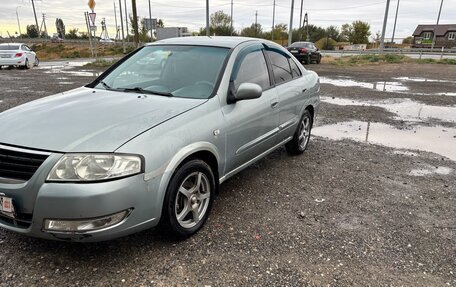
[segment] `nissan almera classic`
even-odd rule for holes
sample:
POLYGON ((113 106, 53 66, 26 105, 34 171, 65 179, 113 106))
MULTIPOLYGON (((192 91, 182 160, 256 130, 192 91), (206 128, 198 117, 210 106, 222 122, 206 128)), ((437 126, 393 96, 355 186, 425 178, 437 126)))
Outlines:
POLYGON ((208 218, 217 189, 222 182, 282 145, 291 154, 301 154, 307 147, 313 122, 319 107, 319 81, 316 73, 306 70, 287 50, 272 42, 257 39, 226 37, 191 37, 164 40, 147 45, 128 55, 86 86, 31 102, 0 113, 0 227, 23 234, 48 239, 83 241, 99 241, 112 239, 156 226, 160 223, 178 237, 185 238, 197 232, 208 218))

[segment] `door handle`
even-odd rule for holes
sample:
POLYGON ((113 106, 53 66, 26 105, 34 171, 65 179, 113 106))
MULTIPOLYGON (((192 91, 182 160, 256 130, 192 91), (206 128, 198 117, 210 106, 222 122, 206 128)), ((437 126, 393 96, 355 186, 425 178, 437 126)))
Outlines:
POLYGON ((278 105, 278 101, 275 101, 271 103, 271 108, 273 108, 273 109, 277 107, 278 105))

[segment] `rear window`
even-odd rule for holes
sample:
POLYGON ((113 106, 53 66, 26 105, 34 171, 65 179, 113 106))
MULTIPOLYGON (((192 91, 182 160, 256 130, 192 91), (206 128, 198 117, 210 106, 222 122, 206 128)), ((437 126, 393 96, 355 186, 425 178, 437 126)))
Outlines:
POLYGON ((311 43, 303 42, 296 42, 292 44, 291 43, 290 47, 303 47, 310 48, 312 44, 311 43))
POLYGON ((7 51, 15 50, 19 50, 19 46, 17 45, 0 45, 0 50, 7 51))

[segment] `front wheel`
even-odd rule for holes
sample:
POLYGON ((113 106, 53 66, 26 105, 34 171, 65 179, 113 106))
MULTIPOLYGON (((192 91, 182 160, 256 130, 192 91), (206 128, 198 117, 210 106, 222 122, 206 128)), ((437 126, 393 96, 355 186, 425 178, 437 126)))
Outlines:
POLYGON ((164 201, 162 216, 162 222, 174 236, 181 239, 186 238, 194 234, 203 226, 209 215, 215 195, 215 178, 210 166, 203 161, 196 159, 187 162, 178 169, 173 176, 168 186, 164 201))
POLYGON ((288 142, 285 146, 288 153, 292 155, 298 155, 303 153, 306 149, 308 145, 310 139, 310 135, 313 122, 312 117, 309 111, 305 110, 298 125, 297 129, 291 141, 288 142))

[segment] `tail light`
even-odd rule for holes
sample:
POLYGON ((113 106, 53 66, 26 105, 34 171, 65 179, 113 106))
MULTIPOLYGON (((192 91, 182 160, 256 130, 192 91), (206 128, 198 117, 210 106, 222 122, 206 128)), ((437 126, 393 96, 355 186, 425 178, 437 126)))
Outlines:
POLYGON ((17 53, 16 52, 15 57, 20 57, 24 54, 22 53, 17 53))
POLYGON ((301 48, 300 51, 302 53, 307 53, 307 49, 305 48, 301 48))

